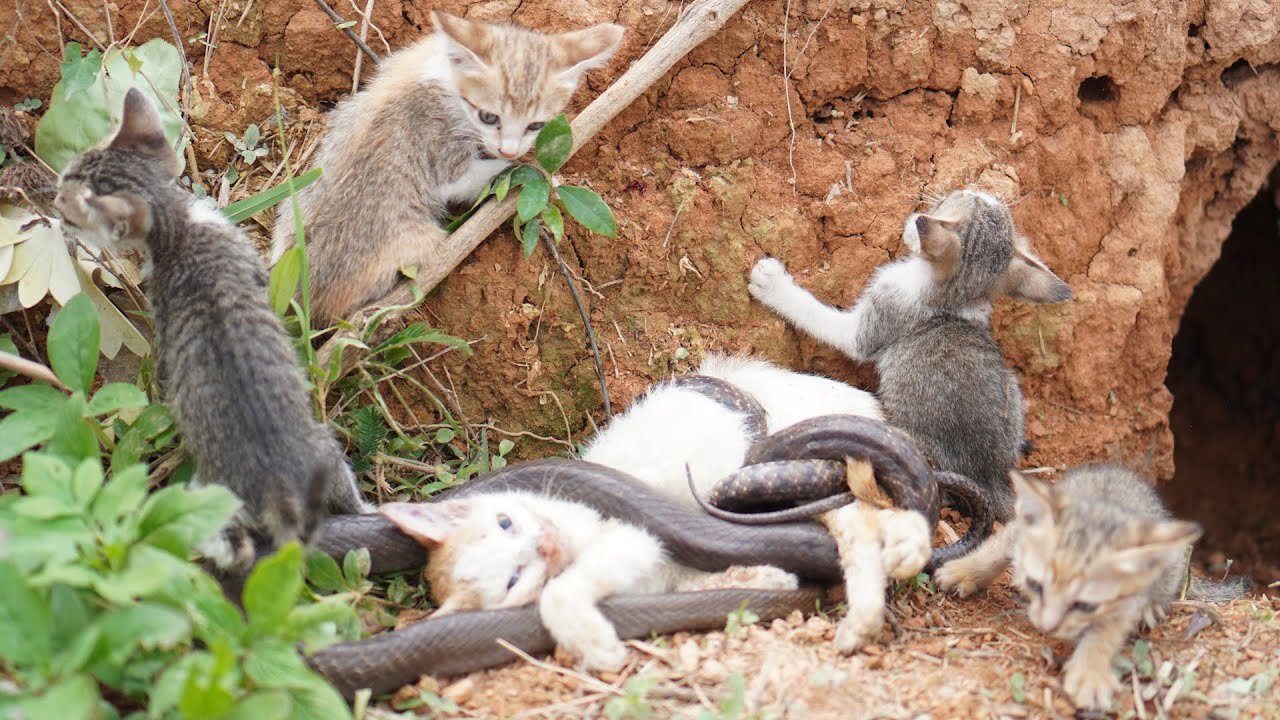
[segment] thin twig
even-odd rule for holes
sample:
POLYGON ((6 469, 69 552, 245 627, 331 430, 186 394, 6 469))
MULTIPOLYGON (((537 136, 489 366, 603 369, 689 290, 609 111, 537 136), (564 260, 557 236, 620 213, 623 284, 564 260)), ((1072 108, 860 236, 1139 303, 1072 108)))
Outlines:
POLYGON ((789 16, 791 8, 791 0, 787 0, 784 12, 783 43, 782 53, 784 88, 784 94, 790 131, 790 140, 788 158, 791 172, 790 183, 794 195, 798 193, 797 186, 797 173, 794 160, 794 152, 796 141, 796 129, 792 109, 790 93, 790 75, 788 71, 788 61, 787 57, 789 32, 789 16))
POLYGON ((8 352, 0 351, 0 368, 21 374, 27 377, 53 386, 61 390, 69 392, 69 390, 48 367, 42 364, 8 352))
MULTIPOLYGON (((341 29, 352 41, 362 51, 368 56, 375 65, 380 64, 380 59, 358 35, 348 27, 342 27, 341 29)), ((332 19, 336 26, 341 25, 346 22, 343 17, 337 13, 323 0, 315 0, 316 4, 332 19)))
POLYGON ((103 0, 103 7, 108 29, 108 35, 111 41, 111 44, 114 45, 116 41, 111 13, 110 5, 108 0, 103 0))
MULTIPOLYGON (((182 64, 182 72, 184 89, 183 108, 183 115, 184 125, 190 134, 190 128, 186 124, 190 115, 191 81, 190 67, 181 35, 167 0, 159 0, 160 4, 173 35, 175 45, 179 53, 182 64)), ((190 142, 194 143, 195 139, 192 134, 190 142)), ((178 143, 182 142, 179 137, 178 143)), ((193 177, 195 169, 193 166, 193 177)))
POLYGON ((550 663, 536 659, 523 650, 513 645, 504 639, 498 638, 496 643, 526 662, 538 668, 576 680, 595 691, 619 696, 624 694, 622 690, 588 675, 550 663))
MULTIPOLYGON (((375 0, 367 0, 362 18, 361 27, 359 36, 362 41, 367 41, 368 30, 375 0)), ((363 58, 363 54, 358 50, 355 57, 353 73, 352 88, 352 94, 356 93, 359 89, 359 84, 363 58)))
POLYGON ((573 299, 579 313, 584 322, 584 326, 591 351, 602 396, 605 416, 608 420, 612 418, 611 408, 602 358, 597 343, 595 334, 589 318, 587 310, 575 283, 571 272, 557 249, 554 239, 544 230, 541 234, 544 245, 558 264, 568 286, 573 299))

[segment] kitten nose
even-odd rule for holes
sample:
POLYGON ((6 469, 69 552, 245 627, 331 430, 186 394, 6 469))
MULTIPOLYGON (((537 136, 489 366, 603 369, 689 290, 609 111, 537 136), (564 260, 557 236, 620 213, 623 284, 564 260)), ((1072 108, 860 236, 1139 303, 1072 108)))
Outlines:
POLYGON ((918 215, 915 221, 915 225, 918 232, 922 234, 926 233, 928 229, 928 218, 924 215, 918 215))

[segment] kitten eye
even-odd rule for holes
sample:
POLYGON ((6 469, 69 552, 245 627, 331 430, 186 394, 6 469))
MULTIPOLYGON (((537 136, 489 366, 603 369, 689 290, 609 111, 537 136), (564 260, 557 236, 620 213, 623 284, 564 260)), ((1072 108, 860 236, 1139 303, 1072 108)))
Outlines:
POLYGON ((499 514, 497 517, 497 522, 500 528, 504 530, 509 530, 513 524, 509 516, 505 514, 499 514))
POLYGON ((509 579, 507 585, 507 590, 509 591, 516 585, 520 578, 522 569, 518 568, 509 579))
POLYGON ((1028 578, 1025 582, 1027 588, 1036 595, 1039 596, 1043 594, 1043 586, 1039 581, 1028 578))
POLYGON ((1090 614, 1094 612, 1098 609, 1098 605, 1095 603, 1077 601, 1070 606, 1069 610, 1073 612, 1078 612, 1084 614, 1090 614))
POLYGON ((495 125, 499 122, 499 118, 497 115, 487 111, 480 110, 478 113, 478 117, 481 122, 487 125, 495 125))
POLYGON ((545 122, 535 122, 529 124, 526 129, 526 132, 535 132, 541 130, 545 126, 545 122))

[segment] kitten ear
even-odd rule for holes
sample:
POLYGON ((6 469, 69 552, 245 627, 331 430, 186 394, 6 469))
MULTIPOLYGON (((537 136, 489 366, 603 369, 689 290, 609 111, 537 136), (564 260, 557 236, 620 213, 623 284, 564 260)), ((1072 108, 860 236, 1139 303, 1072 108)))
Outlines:
POLYGON ((443 543, 451 532, 466 518, 468 507, 462 499, 442 502, 412 503, 395 502, 383 504, 379 508, 380 513, 398 527, 401 531, 428 547, 432 547, 443 543))
POLYGON ((1026 476, 1013 469, 1010 473, 1010 478, 1016 494, 1015 513, 1025 525, 1030 526, 1038 524, 1042 521, 1046 520, 1051 522, 1054 514, 1054 504, 1051 486, 1036 478, 1026 476))
POLYGON ((550 37, 550 55, 552 63, 552 70, 559 73, 560 80, 565 86, 575 87, 587 71, 603 66, 616 50, 621 41, 624 31, 623 26, 612 24, 601 24, 581 30, 554 35, 550 37))
POLYGON ((449 56, 453 63, 463 69, 470 71, 478 71, 487 67, 493 47, 492 36, 486 24, 464 19, 441 11, 431 11, 431 24, 446 37, 449 56))
POLYGON ((87 195, 84 199, 85 204, 97 213, 113 238, 132 240, 143 238, 149 233, 152 225, 152 217, 149 207, 140 197, 131 193, 122 193, 118 195, 87 195))
POLYGON ((1115 552, 1110 557, 1109 564, 1117 573, 1138 573, 1156 570, 1186 552, 1189 545, 1197 540, 1202 534, 1202 527, 1194 522, 1175 520, 1136 521, 1131 524, 1126 533, 1129 546, 1115 552))
POLYGON ((138 88, 129 88, 124 100, 121 125, 105 146, 117 150, 131 151, 163 161, 165 169, 171 176, 176 177, 180 169, 177 155, 169 146, 165 138, 162 122, 159 114, 151 103, 138 88))
POLYGON ((1070 287, 1053 273, 1038 257, 1026 250, 1020 248, 1015 250, 1014 256, 1006 273, 1006 293, 1014 299, 1037 304, 1055 303, 1068 300, 1073 296, 1070 287))

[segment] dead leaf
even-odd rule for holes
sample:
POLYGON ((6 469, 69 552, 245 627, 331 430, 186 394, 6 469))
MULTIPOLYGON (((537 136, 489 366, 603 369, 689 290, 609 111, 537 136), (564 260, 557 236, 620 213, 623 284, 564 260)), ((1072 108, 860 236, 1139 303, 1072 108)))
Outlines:
POLYGON ((1183 640, 1189 640, 1205 629, 1213 625, 1214 619, 1207 613, 1200 609, 1197 609, 1190 618, 1187 628, 1183 636, 1183 640))

